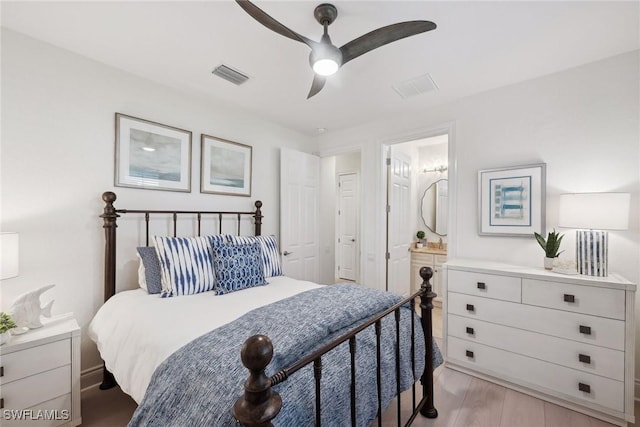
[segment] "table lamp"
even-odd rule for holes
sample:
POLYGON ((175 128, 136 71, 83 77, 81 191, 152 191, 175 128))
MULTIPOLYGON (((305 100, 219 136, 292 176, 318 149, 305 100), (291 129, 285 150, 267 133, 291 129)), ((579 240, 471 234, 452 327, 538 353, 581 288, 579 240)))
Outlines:
POLYGON ((560 194, 558 227, 576 228, 576 264, 578 273, 585 275, 604 277, 608 275, 608 230, 624 230, 628 229, 630 197, 630 193, 574 193, 572 194, 560 194))
POLYGON ((11 278, 18 276, 19 268, 19 237, 18 233, 12 232, 2 232, 0 235, 0 280, 11 278))

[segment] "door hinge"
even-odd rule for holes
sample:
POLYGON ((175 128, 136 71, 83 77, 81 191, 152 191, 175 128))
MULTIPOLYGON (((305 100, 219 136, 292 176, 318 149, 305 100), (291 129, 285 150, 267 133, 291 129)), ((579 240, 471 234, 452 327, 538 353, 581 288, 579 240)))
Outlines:
POLYGON ((338 243, 342 242, 341 241, 340 237, 339 239, 338 237, 338 243))
POLYGON ((389 260, 390 258, 390 254, 388 251, 386 254, 386 259, 389 260))
POLYGON ((338 211, 338 215, 341 215, 341 211, 340 208, 338 211))
POLYGON ((341 183, 339 181, 338 185, 339 189, 341 187, 341 183))
POLYGON ((389 166, 391 165, 391 158, 387 158, 386 161, 386 165, 389 166))
POLYGON ((390 213, 391 209, 390 205, 387 205, 386 208, 386 212, 389 213, 390 213))
POLYGON ((339 265, 337 269, 338 269, 339 272, 340 270, 340 266, 339 265))

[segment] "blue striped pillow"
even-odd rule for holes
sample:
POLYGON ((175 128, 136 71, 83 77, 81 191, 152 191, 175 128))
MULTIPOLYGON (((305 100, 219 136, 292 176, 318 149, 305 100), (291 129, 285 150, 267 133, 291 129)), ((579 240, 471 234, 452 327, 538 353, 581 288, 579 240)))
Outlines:
POLYGON ((215 267, 216 285, 216 295, 220 295, 256 286, 266 285, 262 260, 262 252, 259 244, 256 242, 247 244, 235 244, 231 243, 219 244, 212 247, 213 259, 213 263, 215 267))
POLYGON ((283 275, 281 266, 280 255, 275 237, 274 235, 264 236, 241 236, 229 235, 229 241, 236 244, 243 244, 256 242, 259 243, 262 253, 265 279, 266 278, 283 275))
POLYGON ((213 290, 215 286, 215 279, 209 240, 205 237, 171 237, 155 236, 154 240, 162 275, 162 288, 161 297, 169 297, 183 295, 189 295, 213 290))

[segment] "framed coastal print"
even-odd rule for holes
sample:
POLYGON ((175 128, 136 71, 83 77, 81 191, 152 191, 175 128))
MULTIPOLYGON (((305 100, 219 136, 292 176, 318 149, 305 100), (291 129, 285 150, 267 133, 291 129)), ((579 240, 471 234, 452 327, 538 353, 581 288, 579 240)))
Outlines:
POLYGON ((247 196, 251 196, 252 162, 252 146, 238 143, 203 134, 201 138, 201 193, 247 196))
POLYGON ((115 175, 115 186, 159 190, 191 192, 191 156, 192 132, 146 120, 116 113, 115 175))
POLYGON ((545 206, 546 164, 540 163, 530 165, 518 166, 495 169, 479 170, 478 175, 479 235, 518 236, 532 237, 534 232, 545 235, 545 206))

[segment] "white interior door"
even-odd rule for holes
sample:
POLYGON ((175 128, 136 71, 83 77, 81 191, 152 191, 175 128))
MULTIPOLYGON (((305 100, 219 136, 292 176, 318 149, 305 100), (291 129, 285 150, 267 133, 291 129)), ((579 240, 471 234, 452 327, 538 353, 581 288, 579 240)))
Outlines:
POLYGON ((288 149, 281 149, 280 204, 280 248, 282 252, 282 267, 285 275, 296 279, 318 282, 318 257, 319 239, 318 214, 320 163, 319 158, 310 154, 288 149))
POLYGON ((411 170, 411 161, 409 156, 396 148, 390 147, 388 161, 387 224, 387 290, 402 295, 408 296, 410 289, 410 256, 409 247, 412 237, 410 218, 411 170))
POLYGON ((358 191, 358 175, 355 173, 340 174, 338 178, 338 251, 337 269, 338 278, 353 281, 357 281, 359 247, 358 230, 358 202, 359 198, 358 191))

